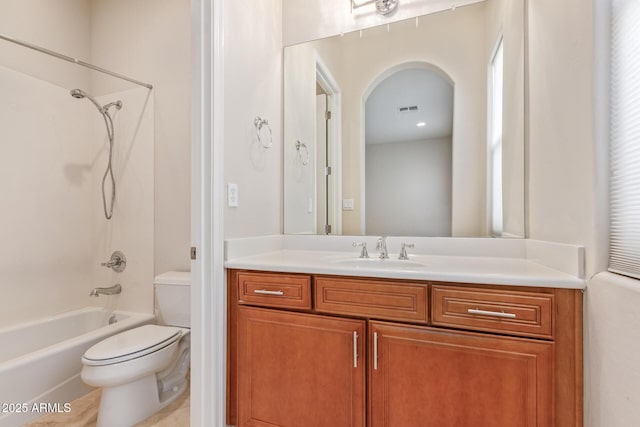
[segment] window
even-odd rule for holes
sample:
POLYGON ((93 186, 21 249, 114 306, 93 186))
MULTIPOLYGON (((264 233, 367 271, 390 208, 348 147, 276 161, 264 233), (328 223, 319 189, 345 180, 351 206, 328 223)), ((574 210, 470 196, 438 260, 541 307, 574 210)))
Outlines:
POLYGON ((609 271, 640 278, 640 31, 638 25, 640 18, 640 3, 636 0, 613 0, 611 22, 611 100, 610 161, 610 250, 609 271))
POLYGON ((502 133, 503 125, 502 121, 503 115, 503 42, 501 36, 493 53, 490 64, 488 116, 488 208, 490 232, 492 236, 501 236, 503 229, 502 177, 502 133))

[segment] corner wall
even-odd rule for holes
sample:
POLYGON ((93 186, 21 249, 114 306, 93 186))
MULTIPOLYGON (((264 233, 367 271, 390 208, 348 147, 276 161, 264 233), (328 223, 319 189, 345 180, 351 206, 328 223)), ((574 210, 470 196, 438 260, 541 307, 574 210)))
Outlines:
MULTIPOLYGON (((155 120, 155 156, 154 160, 155 180, 154 206, 155 216, 154 234, 155 238, 154 251, 155 275, 170 270, 189 270, 190 225, 191 135, 191 63, 190 0, 92 0, 91 29, 91 59, 94 63, 153 85, 155 120)), ((98 95, 133 87, 129 84, 93 75, 92 88, 98 95)))

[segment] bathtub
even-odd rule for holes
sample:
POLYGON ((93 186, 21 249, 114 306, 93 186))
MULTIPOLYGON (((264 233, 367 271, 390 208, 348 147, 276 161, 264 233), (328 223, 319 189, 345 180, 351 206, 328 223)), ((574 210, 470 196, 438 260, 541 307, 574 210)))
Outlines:
POLYGON ((90 307, 65 313, 49 318, 0 329, 0 427, 16 427, 51 412, 68 412, 70 402, 92 390, 80 379, 81 366, 81 357, 88 348, 99 341, 113 334, 145 324, 155 323, 155 317, 150 314, 109 311, 100 308, 90 307), (109 325, 109 318, 115 314, 116 323, 109 325))

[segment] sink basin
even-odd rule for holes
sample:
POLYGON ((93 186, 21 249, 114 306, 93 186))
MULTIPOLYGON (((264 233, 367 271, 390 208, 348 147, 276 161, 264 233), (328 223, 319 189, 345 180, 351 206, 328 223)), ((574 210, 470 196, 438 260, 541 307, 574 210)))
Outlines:
POLYGON ((391 259, 369 258, 348 258, 344 259, 338 259, 330 261, 331 263, 340 265, 356 267, 369 268, 391 269, 396 270, 419 268, 425 267, 425 264, 416 261, 408 260, 391 259))

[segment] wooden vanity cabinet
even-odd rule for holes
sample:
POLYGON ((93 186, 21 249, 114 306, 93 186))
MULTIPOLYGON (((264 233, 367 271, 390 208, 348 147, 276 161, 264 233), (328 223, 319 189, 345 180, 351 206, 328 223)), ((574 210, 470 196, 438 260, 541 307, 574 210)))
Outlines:
POLYGON ((582 291, 569 289, 538 288, 259 272, 230 270, 228 274, 228 376, 227 424, 240 426, 324 427, 475 426, 580 427, 582 422, 582 291), (256 290, 281 291, 267 294, 267 301, 247 297, 247 291, 256 290), (284 286, 300 286, 300 290, 285 291, 284 286))
POLYGON ((247 307, 239 307, 238 312, 238 375, 239 395, 238 426, 291 426, 320 427, 332 426, 365 427, 365 321, 247 307))
POLYGON ((387 427, 417 425, 425 427, 457 426, 510 427, 547 427, 553 425, 553 347, 553 343, 533 340, 474 333, 454 332, 430 328, 375 322, 371 322, 369 337, 375 350, 370 353, 369 374, 369 427, 387 427))

